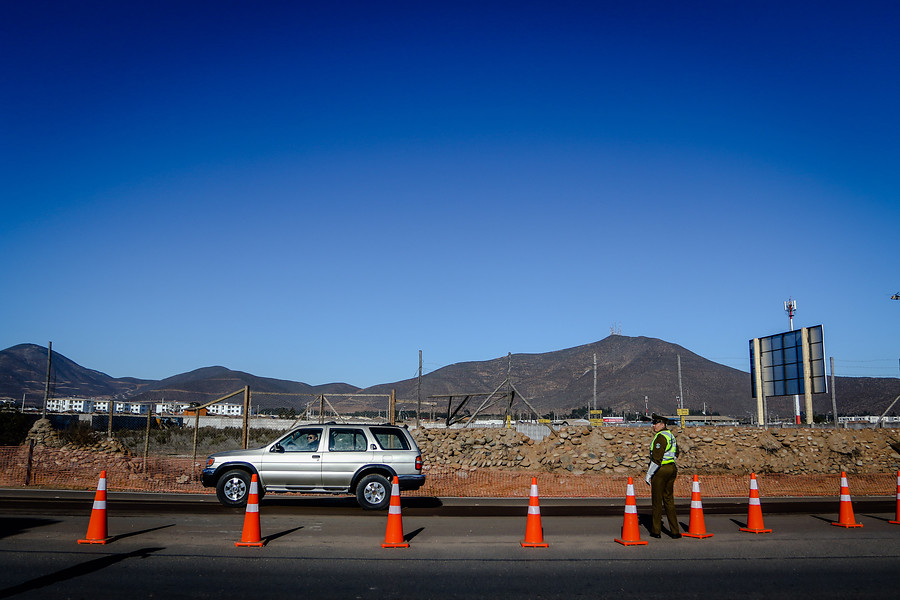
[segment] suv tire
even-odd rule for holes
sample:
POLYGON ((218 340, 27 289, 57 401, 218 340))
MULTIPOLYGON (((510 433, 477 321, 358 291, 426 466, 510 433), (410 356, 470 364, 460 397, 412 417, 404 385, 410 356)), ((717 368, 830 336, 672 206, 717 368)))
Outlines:
POLYGON ((391 494, 391 485, 385 476, 377 474, 371 474, 362 478, 357 486, 356 493, 358 503, 364 510, 384 510, 389 506, 391 494))
POLYGON ((216 491, 217 497, 221 504, 230 507, 242 507, 246 505, 249 496, 251 477, 245 470, 235 469, 226 472, 219 479, 216 485, 216 491))

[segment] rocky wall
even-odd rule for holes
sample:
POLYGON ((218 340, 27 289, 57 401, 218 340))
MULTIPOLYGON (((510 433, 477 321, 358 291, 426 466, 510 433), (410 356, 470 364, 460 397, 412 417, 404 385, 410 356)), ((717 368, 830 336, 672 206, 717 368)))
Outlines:
MULTIPOLYGON (((883 429, 846 430, 822 429, 770 429, 731 427, 693 427, 682 429, 672 428, 679 445, 678 466, 697 474, 778 473, 782 474, 885 473, 900 470, 900 432, 883 429)), ((413 432, 427 465, 442 465, 471 470, 483 468, 548 472, 590 473, 641 476, 647 467, 652 432, 647 428, 609 427, 568 427, 559 430, 539 443, 511 429, 418 429, 413 432)))

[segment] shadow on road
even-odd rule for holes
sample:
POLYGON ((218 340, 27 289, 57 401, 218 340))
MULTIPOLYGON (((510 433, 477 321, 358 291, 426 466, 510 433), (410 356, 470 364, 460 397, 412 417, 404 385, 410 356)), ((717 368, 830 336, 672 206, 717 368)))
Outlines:
POLYGON ((267 544, 274 540, 279 538, 290 534, 299 530, 303 528, 302 525, 294 528, 283 531, 266 536, 263 539, 264 543, 267 544))
POLYGON ((7 598, 22 593, 36 590, 84 575, 95 572, 130 558, 146 558, 155 552, 163 550, 165 548, 143 548, 127 553, 109 555, 94 559, 84 563, 63 569, 54 573, 35 578, 21 584, 0 590, 0 598, 7 598))
POLYGON ((169 524, 160 526, 139 531, 131 532, 123 534, 113 536, 108 542, 112 542, 131 537, 147 533, 154 531, 171 527, 175 527, 175 524, 169 524))
MULTIPOLYGON (((276 497, 268 496, 259 502, 261 508, 278 506, 283 507, 336 508, 360 508, 355 498, 347 496, 329 497, 308 497, 286 496, 276 497)), ((401 497, 401 508, 438 508, 444 505, 438 497, 401 497)), ((234 508, 234 512, 244 512, 243 508, 234 508)))
POLYGON ((11 536, 32 529, 58 523, 61 521, 50 519, 23 517, 5 517, 0 519, 0 538, 11 536))
POLYGON ((424 527, 421 527, 408 533, 404 535, 404 542, 408 542, 414 538, 420 533, 424 530, 424 527))

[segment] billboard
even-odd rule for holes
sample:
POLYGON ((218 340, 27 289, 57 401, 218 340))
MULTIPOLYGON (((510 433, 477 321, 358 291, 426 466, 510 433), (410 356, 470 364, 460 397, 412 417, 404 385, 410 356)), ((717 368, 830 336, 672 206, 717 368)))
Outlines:
MULTIPOLYGON (((774 335, 759 339, 760 357, 763 390, 766 397, 800 395, 806 393, 805 382, 804 363, 808 365, 811 382, 810 394, 827 393, 824 348, 823 327, 820 325, 774 335), (805 331, 807 335, 809 357, 804 362, 803 348, 803 335, 805 331)), ((750 340, 751 379, 752 397, 758 398, 754 340, 750 340)))
POLYGON ((760 338, 750 339, 751 385, 752 397, 756 398, 759 423, 767 423, 765 404, 766 398, 804 394, 806 407, 806 423, 812 424, 812 394, 827 392, 825 365, 823 326, 819 325, 760 338))

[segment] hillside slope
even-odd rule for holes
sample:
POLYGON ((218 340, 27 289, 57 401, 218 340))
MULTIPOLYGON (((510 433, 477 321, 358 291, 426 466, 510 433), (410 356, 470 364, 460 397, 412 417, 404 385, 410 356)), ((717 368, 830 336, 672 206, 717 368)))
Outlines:
MULTIPOLYGON (((678 345, 655 338, 612 335, 598 342, 546 353, 519 354, 482 361, 456 363, 423 375, 421 394, 424 412, 444 412, 448 399, 428 397, 455 394, 454 407, 463 394, 487 394, 503 386, 509 372, 512 385, 542 414, 589 407, 594 389, 593 362, 597 356, 597 408, 612 410, 614 414, 649 411, 674 414, 679 393, 677 360, 680 356, 685 407, 745 419, 756 414, 756 401, 750 397, 750 374, 710 361, 678 345)), ((363 389, 343 382, 313 386, 300 382, 260 377, 221 366, 204 367, 157 381, 113 377, 81 366, 55 351, 53 355, 53 397, 126 398, 140 402, 174 401, 204 403, 249 386, 255 409, 286 407, 300 411, 322 394, 342 413, 387 409, 387 395, 396 390, 399 408, 409 413, 416 408, 418 380, 413 378, 363 389)), ((20 401, 24 392, 31 407, 43 400, 47 349, 33 344, 21 344, 0 352, 0 396, 20 401)), ((864 378, 836 377, 838 414, 881 414, 900 393, 900 381, 896 378, 864 378)), ((788 418, 793 414, 792 398, 770 398, 768 404, 771 417, 788 418)), ((831 412, 831 392, 814 396, 814 412, 825 415, 831 412)), ((475 412, 485 396, 473 396, 466 408, 475 412)), ((518 400, 512 408, 521 415, 529 413, 525 403, 518 400)), ((488 414, 502 414, 505 407, 499 398, 488 414)), ((900 402, 891 413, 900 414, 900 402)))

